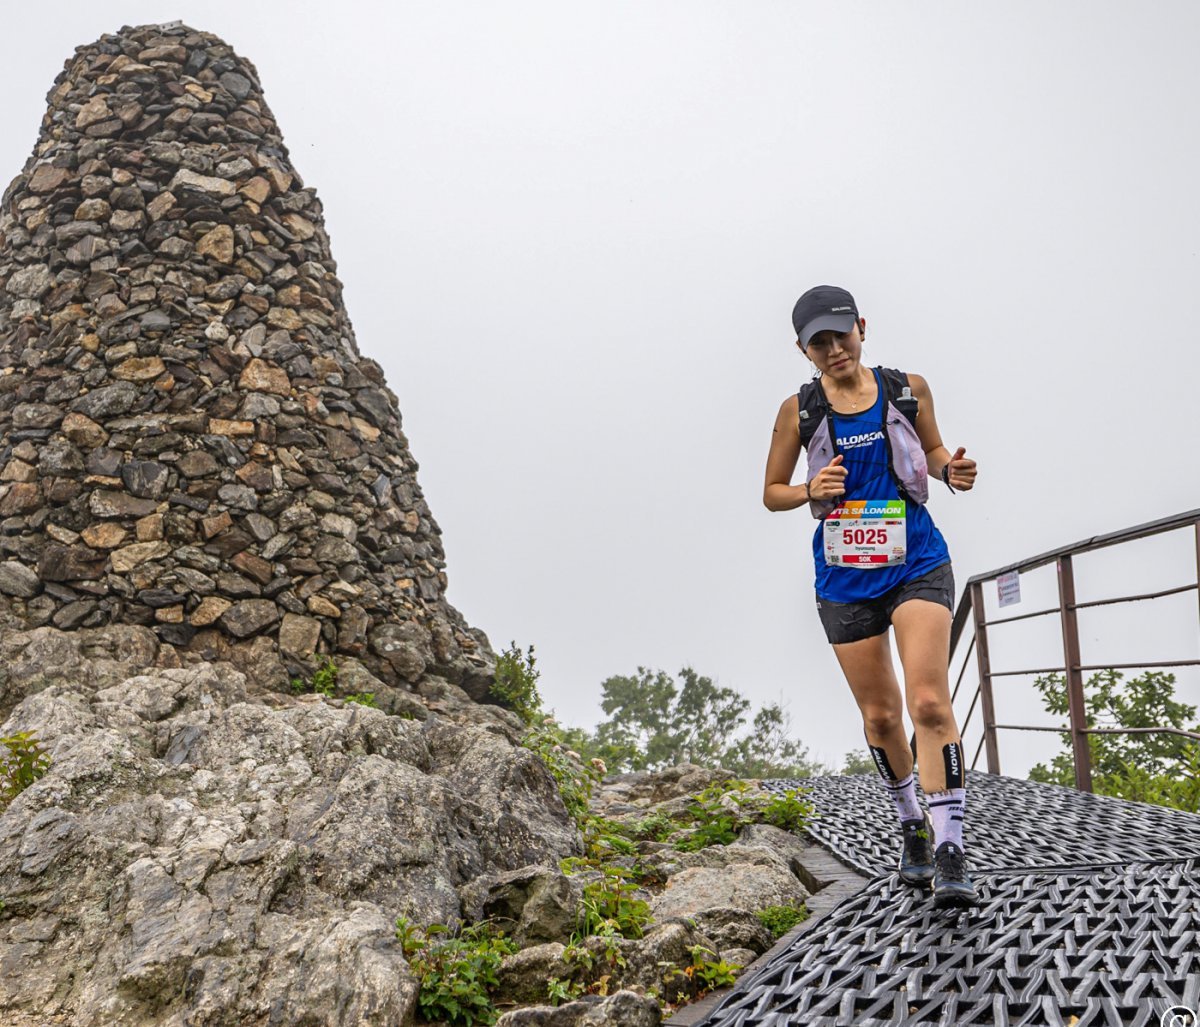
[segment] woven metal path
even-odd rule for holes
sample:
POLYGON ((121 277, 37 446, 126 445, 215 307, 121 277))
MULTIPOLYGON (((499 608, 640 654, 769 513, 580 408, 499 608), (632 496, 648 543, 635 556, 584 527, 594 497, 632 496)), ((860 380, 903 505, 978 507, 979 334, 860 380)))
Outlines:
POLYGON ((902 885, 895 871, 901 841, 895 811, 876 774, 766 783, 773 790, 806 785, 819 815, 807 833, 846 864, 873 878, 859 894, 843 901, 790 948, 746 974, 699 1025, 709 1027, 1071 1027, 1158 1027, 1170 1007, 1200 1010, 1200 816, 981 772, 968 772, 964 845, 981 906, 971 910, 935 910, 929 892, 902 885))

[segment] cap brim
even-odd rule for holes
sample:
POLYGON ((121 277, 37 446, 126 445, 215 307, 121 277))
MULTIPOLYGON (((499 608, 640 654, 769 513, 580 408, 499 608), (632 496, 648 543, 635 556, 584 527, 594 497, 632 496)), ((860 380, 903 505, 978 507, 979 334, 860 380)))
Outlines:
POLYGON ((856 322, 856 317, 852 314, 830 314, 815 318, 807 323, 803 328, 799 336, 799 341, 805 349, 814 335, 825 330, 831 330, 841 333, 849 332, 856 322))

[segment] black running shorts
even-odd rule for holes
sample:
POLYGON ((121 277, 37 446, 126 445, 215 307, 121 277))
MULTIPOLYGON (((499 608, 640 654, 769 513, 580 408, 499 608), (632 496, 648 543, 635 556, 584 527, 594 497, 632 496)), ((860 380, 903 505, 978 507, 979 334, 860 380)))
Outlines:
POLYGON ((897 606, 909 599, 921 599, 940 603, 953 613, 954 603, 954 583, 951 563, 945 563, 922 576, 900 584, 879 597, 860 603, 839 603, 816 597, 817 609, 829 642, 835 644, 854 642, 884 633, 890 627, 892 614, 897 606))

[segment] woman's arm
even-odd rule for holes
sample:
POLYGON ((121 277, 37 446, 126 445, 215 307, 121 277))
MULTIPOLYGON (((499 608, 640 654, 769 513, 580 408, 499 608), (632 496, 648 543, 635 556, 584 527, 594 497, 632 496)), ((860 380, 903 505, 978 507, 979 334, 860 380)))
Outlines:
POLYGON ((770 511, 782 511, 794 509, 806 503, 811 499, 828 500, 845 494, 845 481, 848 471, 842 464, 843 458, 839 453, 806 484, 793 486, 789 484, 802 449, 799 431, 799 400, 795 394, 783 402, 777 415, 768 457, 763 502, 770 511))
POLYGON ((802 449, 799 431, 799 410, 797 397, 793 395, 785 400, 779 409, 773 431, 767 462, 763 501, 767 509, 774 511, 791 510, 803 505, 808 501, 806 485, 789 485, 802 449))
POLYGON ((943 469, 948 467, 949 484, 956 490, 967 491, 973 487, 977 474, 976 461, 965 458, 965 448, 961 447, 952 455, 943 442, 936 421, 931 391, 925 379, 919 375, 909 372, 908 379, 913 395, 918 401, 918 412, 915 426, 927 459, 928 472, 931 477, 942 479, 943 469))

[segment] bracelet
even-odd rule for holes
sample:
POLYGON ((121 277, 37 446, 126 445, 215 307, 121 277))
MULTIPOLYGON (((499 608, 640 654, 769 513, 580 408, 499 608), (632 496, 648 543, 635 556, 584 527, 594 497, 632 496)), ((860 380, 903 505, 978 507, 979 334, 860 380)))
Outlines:
POLYGON ((946 485, 951 491, 952 493, 956 491, 949 481, 949 462, 941 469, 941 478, 946 485))
POLYGON ((811 486, 813 480, 814 482, 815 478, 805 483, 806 493, 806 501, 810 502, 814 500, 812 493, 811 486))

